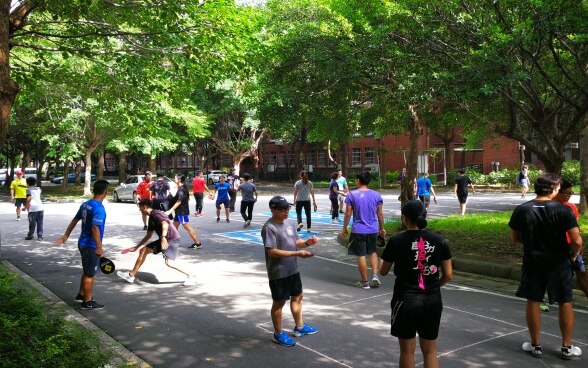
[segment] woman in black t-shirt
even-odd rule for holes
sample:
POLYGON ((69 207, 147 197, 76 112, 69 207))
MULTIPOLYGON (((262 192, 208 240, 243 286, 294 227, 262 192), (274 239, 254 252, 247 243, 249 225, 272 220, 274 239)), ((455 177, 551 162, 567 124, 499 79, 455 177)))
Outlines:
POLYGON ((390 238, 382 256, 383 262, 380 269, 380 274, 384 276, 388 274, 393 264, 396 277, 393 296, 391 303, 392 312, 391 317, 391 334, 398 338, 401 352, 400 357, 400 366, 414 366, 414 353, 416 349, 416 335, 418 331, 420 347, 424 358, 424 368, 439 367, 436 350, 436 344, 443 305, 440 291, 440 287, 452 279, 451 251, 444 238, 439 234, 424 230, 427 226, 426 215, 426 210, 422 202, 418 200, 410 200, 402 206, 402 220, 408 229, 390 238))

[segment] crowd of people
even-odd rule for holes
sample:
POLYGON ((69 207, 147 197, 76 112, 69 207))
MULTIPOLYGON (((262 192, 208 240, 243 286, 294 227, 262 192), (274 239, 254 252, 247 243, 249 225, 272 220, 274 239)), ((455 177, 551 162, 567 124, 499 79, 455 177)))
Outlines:
MULTIPOLYGON (((354 286, 365 289, 381 287, 381 278, 392 271, 396 277, 391 304, 391 334, 397 337, 400 345, 400 367, 413 367, 417 333, 425 367, 437 367, 436 340, 439 333, 442 310, 441 287, 452 279, 451 249, 444 237, 427 229, 427 211, 431 194, 435 200, 436 195, 426 174, 417 181, 418 198, 404 203, 401 208, 401 219, 406 229, 388 239, 380 260, 376 251, 377 238, 386 237, 382 207, 383 199, 379 192, 369 188, 371 172, 357 172, 353 191, 340 171, 332 174, 329 189, 331 223, 340 223, 339 214, 344 213, 340 236, 348 239, 348 255, 355 255, 360 279, 354 286), (368 258, 371 269, 371 277, 368 272, 368 258)), ((559 318, 562 341, 560 356, 565 360, 582 354, 581 349, 573 345, 574 315, 572 302, 573 274, 577 275, 579 284, 588 298, 586 271, 582 258, 583 241, 580 234, 577 208, 568 201, 573 192, 571 183, 551 174, 538 176, 534 183, 535 198, 516 207, 509 222, 512 240, 523 245, 522 277, 516 295, 527 300, 526 317, 530 338, 521 348, 534 357, 542 357, 540 304, 546 295, 550 304, 558 302, 560 309, 559 318)), ((303 208, 306 216, 306 231, 311 231, 311 209, 317 209, 314 187, 305 170, 293 186, 294 205, 282 196, 274 196, 269 202, 271 216, 260 229, 265 251, 265 260, 272 300, 270 312, 274 330, 272 341, 283 346, 293 346, 297 343, 292 337, 316 334, 319 329, 304 322, 302 315, 303 287, 296 259, 314 256, 308 248, 318 243, 316 235, 301 239, 303 208), (288 300, 295 325, 291 334, 282 329, 282 310, 288 300), (295 207, 297 223, 288 220, 291 205, 295 207)), ((172 196, 168 185, 160 174, 153 181, 148 170, 138 190, 138 205, 146 233, 136 245, 122 252, 139 252, 134 267, 128 272, 118 271, 119 277, 132 284, 148 255, 162 253, 167 266, 185 275, 184 286, 196 283, 193 273, 180 268, 175 262, 180 244, 179 224, 183 226, 193 241, 191 248, 201 248, 202 244, 190 223, 189 192, 184 175, 175 175, 178 191, 172 196)), ((93 185, 93 198, 81 205, 62 236, 55 240, 55 244, 64 244, 78 223, 82 222, 78 243, 82 266, 82 274, 76 300, 81 302, 81 309, 99 309, 105 307, 93 298, 94 277, 99 268, 106 217, 103 201, 108 192, 108 181, 98 180, 93 185)), ((199 171, 194 179, 193 194, 196 200, 195 216, 202 216, 204 191, 215 204, 218 223, 221 207, 225 209, 226 222, 230 222, 230 213, 234 211, 236 193, 242 192, 241 213, 245 228, 250 226, 258 194, 249 174, 227 176, 222 176, 211 192, 199 171)), ((28 212, 30 224, 26 239, 31 240, 35 231, 41 240, 43 235, 43 209, 36 181, 31 178, 24 183, 16 182, 11 193, 17 208, 23 207, 28 212)), ((454 184, 454 192, 459 201, 463 216, 469 188, 476 191, 471 182, 460 170, 454 184)), ((22 173, 17 173, 17 180, 21 179, 22 173)))

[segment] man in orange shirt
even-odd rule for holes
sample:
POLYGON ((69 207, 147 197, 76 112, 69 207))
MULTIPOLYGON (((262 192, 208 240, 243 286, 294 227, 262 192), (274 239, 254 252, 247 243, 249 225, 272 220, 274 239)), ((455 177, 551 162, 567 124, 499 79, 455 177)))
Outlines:
MULTIPOLYGON (((147 200, 151 201, 151 197, 152 193, 150 190, 151 184, 153 183, 152 178, 152 174, 150 171, 146 171, 144 180, 139 184, 136 190, 137 196, 137 203, 143 200, 147 200)), ((147 215, 142 212, 142 220, 144 224, 143 230, 147 230, 147 215)))

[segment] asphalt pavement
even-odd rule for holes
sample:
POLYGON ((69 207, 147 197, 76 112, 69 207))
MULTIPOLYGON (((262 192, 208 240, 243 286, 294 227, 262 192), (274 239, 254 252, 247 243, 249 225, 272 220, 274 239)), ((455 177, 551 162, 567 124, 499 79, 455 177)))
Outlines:
MULTIPOLYGON (((79 230, 74 231, 66 247, 56 247, 50 242, 62 234, 80 203, 49 203, 45 205, 45 241, 24 241, 28 225, 26 221, 16 222, 13 205, 5 201, 0 202, 0 222, 2 226, 1 258, 30 277, 31 281, 58 305, 67 305, 74 318, 105 333, 104 339, 119 352, 125 361, 156 367, 347 367, 397 367, 399 351, 396 339, 389 334, 390 302, 393 286, 393 276, 382 278, 382 287, 365 290, 352 287, 358 276, 355 261, 333 240, 341 225, 331 225, 327 214, 329 203, 325 192, 318 194, 319 211, 313 214, 312 234, 302 230, 301 236, 317 235, 321 242, 314 247, 315 257, 299 260, 304 290, 303 313, 305 322, 320 328, 319 334, 297 338, 297 346, 290 349, 271 343, 270 296, 259 230, 268 217, 269 192, 260 197, 255 209, 251 228, 245 229, 238 213, 231 213, 231 223, 217 223, 212 201, 205 200, 204 216, 190 218, 204 245, 198 250, 186 249, 192 242, 181 227, 182 245, 178 258, 179 264, 197 274, 197 285, 183 287, 184 276, 165 266, 161 256, 150 256, 139 273, 136 284, 129 284, 115 275, 97 275, 93 297, 107 306, 101 310, 82 311, 73 299, 77 291, 81 270, 79 256, 75 245, 79 230)), ((560 342, 556 306, 543 315, 543 342, 545 357, 541 359, 532 358, 521 350, 522 343, 528 340, 524 315, 525 301, 513 296, 516 282, 459 273, 453 282, 443 288, 444 308, 438 345, 441 366, 446 367, 586 367, 586 357, 563 362, 557 353, 560 342)), ((137 254, 120 254, 121 250, 137 243, 144 234, 138 209, 134 204, 106 202, 107 222, 104 241, 107 256, 114 261, 118 270, 129 270, 134 263, 137 254)), ((479 193, 471 198, 468 208, 471 212, 508 210, 523 201, 517 193, 479 193)), ((577 309, 576 318, 575 345, 588 350, 588 315, 585 309, 577 309)), ((430 216, 441 216, 458 211, 457 201, 448 193, 438 195, 438 204, 431 207, 430 216)), ((385 214, 389 217, 399 216, 398 193, 384 192, 385 214)), ((284 307, 284 329, 291 330, 293 325, 289 309, 284 307)), ((422 366, 422 356, 417 351, 416 366, 422 366)))

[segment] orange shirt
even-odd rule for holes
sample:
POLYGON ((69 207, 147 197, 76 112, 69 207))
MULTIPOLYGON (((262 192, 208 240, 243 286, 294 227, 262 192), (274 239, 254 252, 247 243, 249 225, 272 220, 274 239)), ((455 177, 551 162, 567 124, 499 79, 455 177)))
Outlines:
MULTIPOLYGON (((579 217, 579 212, 577 208, 574 203, 568 202, 564 202, 563 204, 569 207, 572 211, 576 219, 579 220, 580 216, 579 217)), ((566 233, 566 238, 569 245, 570 243, 570 238, 568 233, 566 233)))

